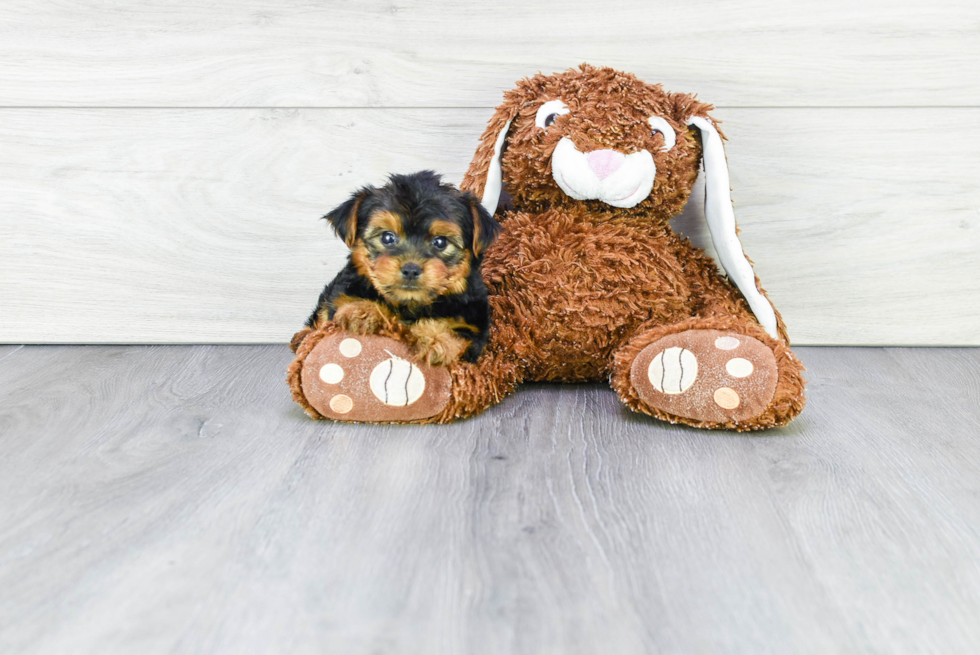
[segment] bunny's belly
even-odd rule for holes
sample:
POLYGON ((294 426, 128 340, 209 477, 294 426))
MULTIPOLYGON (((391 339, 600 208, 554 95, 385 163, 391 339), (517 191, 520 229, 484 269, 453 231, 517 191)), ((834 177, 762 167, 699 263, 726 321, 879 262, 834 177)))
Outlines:
POLYGON ((510 325, 508 332, 520 336, 520 357, 528 363, 530 378, 542 380, 584 381, 606 379, 612 354, 640 325, 651 321, 669 323, 691 315, 692 295, 675 250, 676 237, 668 231, 622 223, 584 224, 567 216, 544 216, 519 215, 506 221, 503 236, 488 253, 483 272, 494 304, 492 321, 510 325))

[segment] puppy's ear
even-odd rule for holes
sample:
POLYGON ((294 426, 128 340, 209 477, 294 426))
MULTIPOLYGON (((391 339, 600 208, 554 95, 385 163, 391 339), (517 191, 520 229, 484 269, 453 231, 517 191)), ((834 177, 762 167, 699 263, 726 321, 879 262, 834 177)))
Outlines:
POLYGON ((358 214, 362 201, 374 191, 373 187, 364 187, 339 206, 332 210, 323 217, 331 224, 337 234, 349 248, 353 247, 357 234, 358 214))
POLYGON ((498 235, 501 229, 500 225, 481 203, 477 197, 467 192, 463 194, 464 198, 472 217, 473 225, 472 251, 475 257, 479 258, 487 248, 491 245, 498 235))

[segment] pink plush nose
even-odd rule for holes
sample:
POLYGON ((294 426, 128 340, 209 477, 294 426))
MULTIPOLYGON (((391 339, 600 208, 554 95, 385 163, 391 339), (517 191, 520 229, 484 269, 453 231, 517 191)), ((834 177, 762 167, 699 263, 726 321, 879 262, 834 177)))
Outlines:
POLYGON ((625 155, 614 150, 605 149, 588 152, 586 156, 589 166, 602 181, 619 169, 625 159, 625 155))

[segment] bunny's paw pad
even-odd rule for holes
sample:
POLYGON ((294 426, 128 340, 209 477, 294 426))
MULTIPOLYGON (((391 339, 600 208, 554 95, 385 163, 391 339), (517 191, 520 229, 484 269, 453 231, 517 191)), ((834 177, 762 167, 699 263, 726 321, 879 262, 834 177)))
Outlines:
POLYGON ((763 413, 774 396, 778 374, 775 357, 769 347, 752 337, 718 330, 689 330, 666 336, 644 348, 635 359, 631 367, 631 382, 639 398, 651 407, 676 416, 702 421, 724 423, 749 420, 763 413))
POLYGON ((403 422, 430 418, 444 409, 450 400, 451 376, 446 368, 429 366, 411 359, 411 352, 407 344, 385 337, 341 333, 326 337, 310 352, 303 364, 301 379, 303 392, 310 404, 325 417, 347 422, 403 422))

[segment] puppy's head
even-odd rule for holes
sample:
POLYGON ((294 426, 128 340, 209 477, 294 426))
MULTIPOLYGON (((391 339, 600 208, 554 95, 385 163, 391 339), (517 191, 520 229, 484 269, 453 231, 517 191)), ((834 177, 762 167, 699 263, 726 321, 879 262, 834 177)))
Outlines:
POLYGON ((382 297, 393 305, 419 307, 430 304, 440 297, 466 292, 471 274, 476 272, 484 251, 494 241, 500 226, 481 205, 476 197, 441 182, 439 176, 429 170, 410 175, 392 175, 384 187, 364 187, 325 217, 352 251, 351 259, 360 274, 369 280, 382 297))

